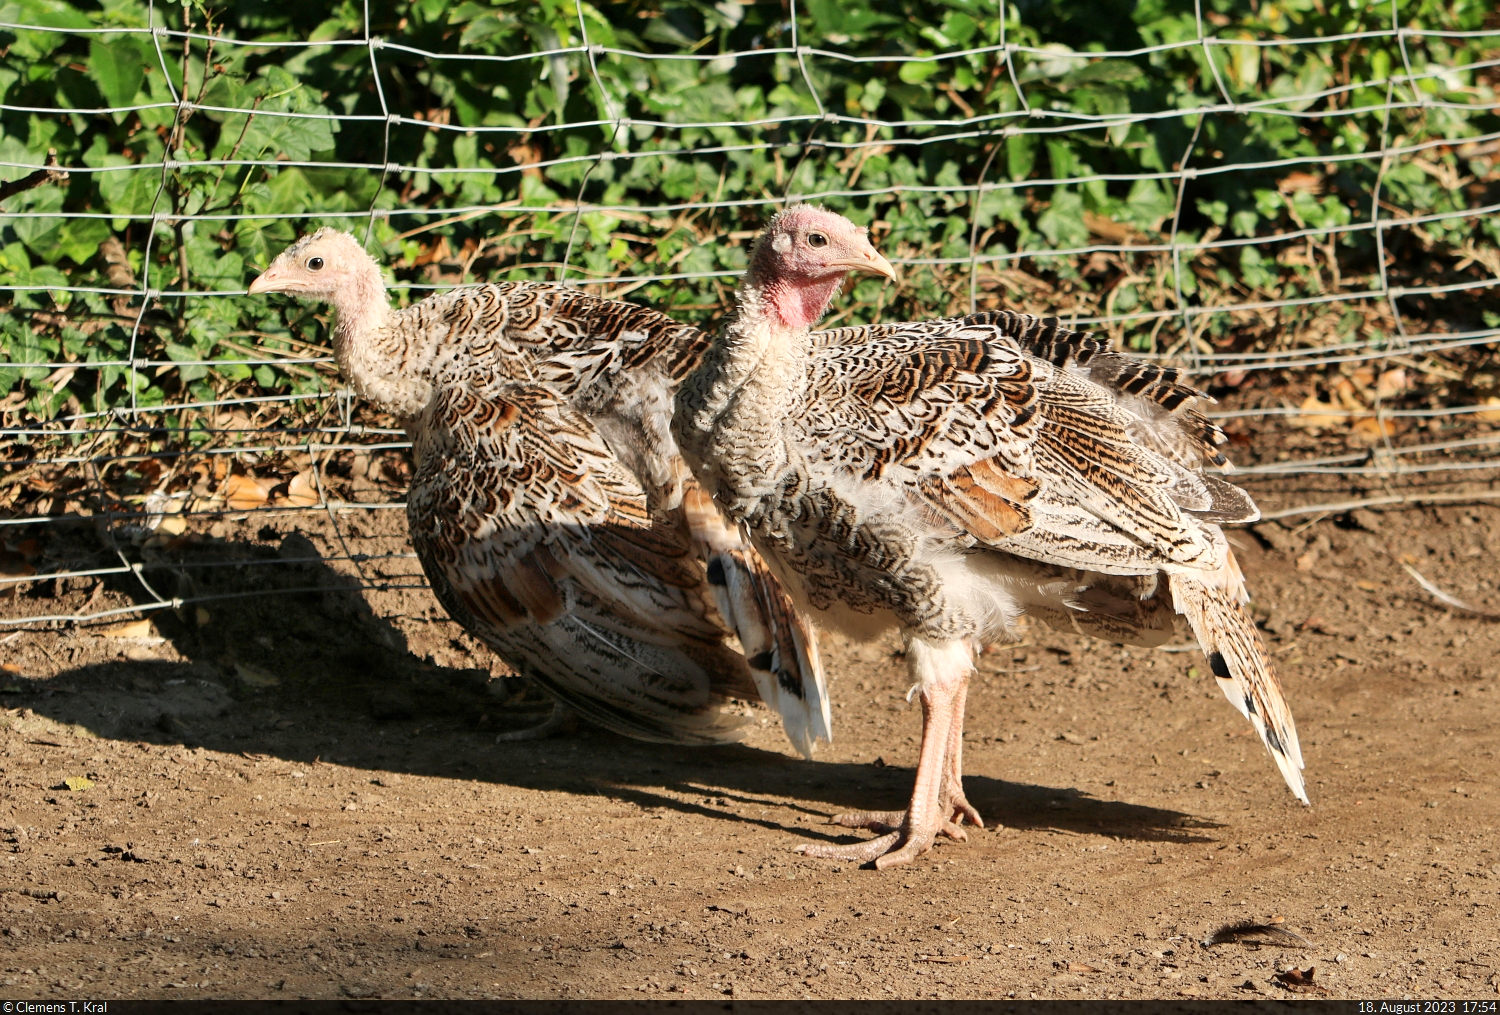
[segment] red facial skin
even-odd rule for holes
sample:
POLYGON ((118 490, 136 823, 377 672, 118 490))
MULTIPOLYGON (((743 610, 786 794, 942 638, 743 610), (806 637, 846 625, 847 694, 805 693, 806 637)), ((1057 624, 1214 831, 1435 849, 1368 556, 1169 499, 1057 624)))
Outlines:
POLYGON ((842 216, 804 204, 778 214, 756 244, 745 282, 759 286, 769 307, 782 325, 792 328, 809 328, 820 319, 850 270, 896 278, 893 267, 872 247, 865 229, 854 225, 842 216))

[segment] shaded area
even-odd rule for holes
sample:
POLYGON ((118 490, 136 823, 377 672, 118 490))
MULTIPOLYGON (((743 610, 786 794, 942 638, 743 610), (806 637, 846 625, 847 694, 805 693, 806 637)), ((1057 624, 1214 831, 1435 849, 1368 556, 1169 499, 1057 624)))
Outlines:
MULTIPOLYGON (((571 737, 538 742, 500 743, 474 726, 478 709, 494 710, 495 698, 462 686, 469 674, 409 662, 368 698, 352 693, 342 702, 334 689, 251 688, 228 681, 212 664, 119 662, 74 669, 0 699, 6 707, 26 706, 37 714, 111 738, 196 747, 305 764, 321 760, 379 771, 472 779, 539 791, 604 796, 641 807, 716 818, 787 833, 812 841, 847 840, 851 833, 834 825, 787 823, 787 810, 820 820, 840 811, 898 806, 909 793, 913 771, 899 766, 806 761, 741 745, 699 748, 641 743, 587 726, 571 737), (396 693, 411 696, 417 706, 395 717, 371 708, 396 693), (780 818, 754 818, 735 812, 734 806, 756 803, 775 807, 780 818), (805 803, 785 805, 783 796, 805 803)), ((1095 798, 1077 789, 1026 784, 969 774, 965 790, 988 820, 1015 829, 1053 829, 1155 842, 1212 842, 1200 830, 1217 826, 1179 811, 1095 798)), ((508 718, 536 718, 546 713, 510 713, 508 718)))
MULTIPOLYGON (((528 680, 492 676, 487 669, 444 667, 418 657, 392 619, 375 615, 356 578, 327 563, 307 535, 266 528, 254 539, 224 540, 195 535, 149 541, 142 551, 145 579, 160 597, 210 600, 152 614, 153 631, 186 660, 119 659, 65 670, 47 681, 14 681, 0 701, 109 738, 188 746, 310 764, 318 759, 417 775, 456 776, 542 791, 600 794, 648 808, 714 816, 786 832, 810 841, 849 840, 852 833, 831 824, 801 825, 734 814, 728 804, 767 795, 813 802, 792 809, 817 820, 845 810, 899 808, 909 794, 913 771, 902 767, 800 760, 740 745, 704 749, 640 743, 589 726, 570 737, 544 742, 495 743, 492 730, 524 729, 545 719, 551 704, 528 680), (707 793, 725 800, 724 808, 691 802, 707 793)), ((969 774, 965 789, 989 822, 1016 828, 1051 828, 1151 841, 1203 841, 1198 820, 1176 811, 1096 799, 1074 788, 1023 784, 969 774)), ((371 555, 355 560, 369 582, 409 585, 420 576, 413 558, 371 555)), ((142 604, 155 601, 133 574, 106 576, 105 587, 142 604)), ((149 649, 150 637, 125 644, 149 649)))
MULTIPOLYGON (((39 692, 52 696, 79 694, 77 720, 101 735, 144 739, 164 735, 192 744, 212 739, 224 748, 255 733, 254 715, 336 701, 341 709, 379 720, 449 717, 496 729, 525 728, 545 717, 551 704, 530 682, 516 676, 493 677, 490 668, 442 666, 414 654, 399 627, 373 611, 359 579, 325 561, 312 540, 297 530, 283 534, 268 526, 254 539, 217 539, 194 533, 168 539, 153 538, 130 553, 139 558, 142 573, 103 575, 89 600, 110 592, 144 606, 165 599, 186 601, 179 609, 155 609, 138 622, 127 617, 73 629, 76 635, 110 637, 128 658, 67 670, 49 681, 7 680, 22 693, 39 692), (164 641, 187 662, 166 662, 150 658, 164 641)), ((355 554, 355 562, 370 585, 408 589, 422 582, 418 562, 399 555, 355 554)), ((94 567, 119 562, 115 554, 74 533, 49 547, 51 554, 94 567)), ((61 601, 53 583, 39 581, 23 594, 25 599, 61 601)), ((295 720, 279 713, 265 721, 285 729, 295 720)))

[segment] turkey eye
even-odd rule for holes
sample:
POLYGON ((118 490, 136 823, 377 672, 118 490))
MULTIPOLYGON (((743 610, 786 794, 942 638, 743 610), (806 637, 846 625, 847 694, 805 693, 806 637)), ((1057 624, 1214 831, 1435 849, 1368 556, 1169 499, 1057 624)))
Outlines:
POLYGON ((820 248, 826 246, 828 242, 827 238, 823 234, 814 232, 809 234, 807 238, 808 245, 815 248, 820 248))
POLYGON ((312 271, 318 271, 322 269, 324 265, 324 259, 320 257, 311 257, 307 263, 307 268, 312 271))

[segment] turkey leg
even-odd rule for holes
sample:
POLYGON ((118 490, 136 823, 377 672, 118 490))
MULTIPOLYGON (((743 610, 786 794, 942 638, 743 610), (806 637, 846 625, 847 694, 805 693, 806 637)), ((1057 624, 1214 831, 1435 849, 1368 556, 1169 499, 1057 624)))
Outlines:
POLYGON ((962 788, 962 732, 968 677, 973 668, 970 647, 964 642, 932 643, 914 636, 907 648, 911 675, 920 683, 924 717, 923 738, 911 804, 905 812, 865 812, 841 815, 833 820, 847 827, 859 827, 887 833, 867 842, 842 846, 805 846, 801 851, 806 855, 875 863, 880 869, 906 863, 928 851, 938 833, 963 842, 968 837, 960 825, 966 820, 982 828, 982 818, 964 796, 962 788))

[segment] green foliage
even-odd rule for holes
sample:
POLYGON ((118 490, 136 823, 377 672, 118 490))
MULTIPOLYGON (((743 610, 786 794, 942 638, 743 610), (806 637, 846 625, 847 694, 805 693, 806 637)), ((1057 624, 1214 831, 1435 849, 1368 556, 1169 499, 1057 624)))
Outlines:
MULTIPOLYGON (((314 393, 336 384, 331 369, 200 362, 297 356, 328 347, 324 311, 233 294, 301 231, 332 223, 365 235, 410 291, 479 278, 557 278, 564 258, 571 280, 698 273, 692 280, 594 286, 699 321, 721 314, 751 233, 786 193, 809 195, 869 226, 885 251, 913 262, 896 291, 861 282, 841 314, 848 320, 967 311, 972 266, 980 303, 1115 318, 1114 336, 1136 348, 1171 348, 1180 336, 1180 298, 1212 305, 1288 300, 1377 285, 1376 247, 1370 231, 1329 232, 1369 220, 1378 176, 1384 218, 1452 212, 1497 200, 1494 145, 1415 146, 1497 132, 1494 68, 1500 37, 1407 36, 1320 42, 1326 36, 1389 28, 1391 7, 1350 0, 1209 0, 1203 28, 1227 44, 1203 48, 1191 0, 1067 0, 1008 4, 1003 27, 988 0, 808 0, 798 5, 797 43, 872 61, 785 52, 793 38, 781 4, 699 0, 372 2, 375 78, 361 3, 156 5, 156 25, 216 39, 145 34, 153 13, 142 0, 2 0, 0 21, 40 27, 0 30, 0 162, 36 167, 53 151, 72 179, 12 196, 0 211, 0 280, 12 304, 0 333, 0 405, 33 421, 115 407, 314 393), (1301 230, 1306 237, 1194 253, 1197 244, 1301 230), (156 290, 152 304, 107 293, 64 292, 64 287, 156 290), (1387 163, 1355 156, 1385 143, 1412 149, 1387 163), (1152 248, 1173 239, 1190 246, 1179 262, 1152 248), (132 355, 152 364, 140 370, 95 364, 132 355), (1228 103, 1239 109, 1199 116, 1171 111, 1228 103), (1182 42, 1193 44, 1130 56, 1097 55, 1182 42), (1049 253, 1104 245, 1093 257, 1049 253), (1008 65, 1001 42, 1021 46, 1008 65), (1200 173, 1178 185, 1183 163, 1200 173)), ((1494 261, 1495 227, 1459 217, 1389 233, 1384 251, 1393 280, 1428 256, 1427 283, 1470 279, 1494 261)), ((1403 0, 1401 25, 1479 31, 1493 11, 1485 0, 1403 0)), ((1404 307, 1476 326, 1496 297, 1483 290, 1464 311, 1432 303, 1404 307)), ((1240 349, 1269 340, 1224 318, 1205 332, 1215 347, 1240 349)))

